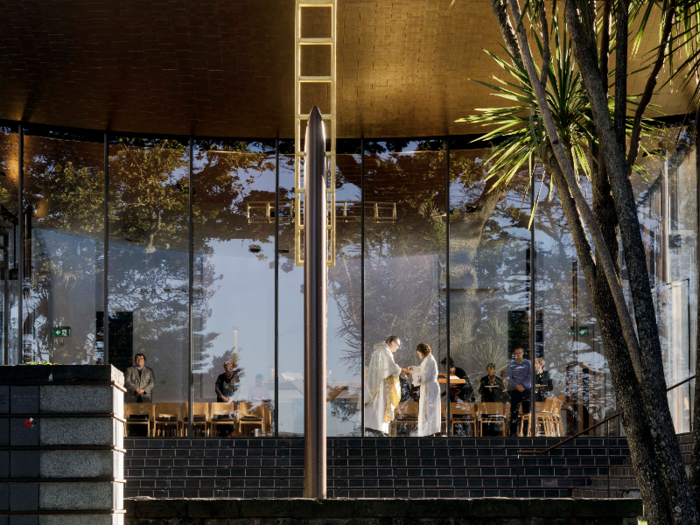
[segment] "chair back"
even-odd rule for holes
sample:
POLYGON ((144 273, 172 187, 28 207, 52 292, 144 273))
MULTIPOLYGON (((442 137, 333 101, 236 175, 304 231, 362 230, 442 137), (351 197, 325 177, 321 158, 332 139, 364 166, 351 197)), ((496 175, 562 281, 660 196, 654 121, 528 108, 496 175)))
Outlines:
POLYGON ((238 415, 238 419, 249 418, 257 418, 262 419, 265 414, 265 404, 252 403, 244 401, 238 403, 237 413, 238 415))
POLYGON ((538 407, 537 411, 542 413, 551 414, 555 402, 555 398, 553 397, 547 397, 544 403, 544 407, 538 407))
MULTIPOLYGON (((488 415, 506 415, 506 410, 504 404, 497 402, 482 402, 478 404, 478 410, 479 414, 488 415)), ((507 404, 508 408, 510 405, 508 402, 507 404)))
POLYGON ((150 403, 129 403, 125 405, 124 416, 126 420, 133 416, 148 416, 148 418, 153 418, 154 406, 150 403))
POLYGON ((211 420, 215 420, 220 416, 234 415, 235 411, 235 403, 226 403, 214 402, 209 404, 210 410, 210 416, 211 420))
MULTIPOLYGON (((194 420, 207 421, 209 417, 209 403, 203 402, 194 402, 193 405, 193 416, 194 420)), ((182 414, 181 416, 183 420, 187 420, 189 415, 189 403, 182 403, 182 414)))
POLYGON ((563 405, 563 402, 565 398, 564 394, 560 394, 558 397, 558 399, 563 405))
POLYGON ((395 417, 402 419, 413 418, 417 418, 419 411, 419 406, 418 402, 410 401, 405 402, 400 402, 395 410, 395 417))
POLYGON ((173 402, 159 402, 155 404, 155 420, 164 420, 181 421, 181 404, 173 402))
POLYGON ((238 419, 241 419, 245 417, 249 417, 251 415, 250 412, 250 403, 249 403, 245 401, 242 401, 238 403, 237 411, 237 415, 238 419))
POLYGON ((561 409, 563 404, 563 400, 559 399, 560 400, 556 400, 552 403, 551 412, 552 414, 556 416, 560 416, 561 409))
POLYGON ((457 415, 461 415, 465 416, 468 415, 475 416, 476 410, 475 403, 467 402, 452 402, 450 408, 452 416, 457 415))

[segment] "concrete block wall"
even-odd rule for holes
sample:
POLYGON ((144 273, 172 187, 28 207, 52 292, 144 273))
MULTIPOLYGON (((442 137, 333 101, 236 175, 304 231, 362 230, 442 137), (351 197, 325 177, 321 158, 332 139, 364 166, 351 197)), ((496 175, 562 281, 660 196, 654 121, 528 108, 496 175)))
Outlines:
POLYGON ((124 398, 123 373, 110 366, 82 366, 21 365, 17 366, 0 366, 0 525, 124 525, 124 427, 123 410, 124 398))

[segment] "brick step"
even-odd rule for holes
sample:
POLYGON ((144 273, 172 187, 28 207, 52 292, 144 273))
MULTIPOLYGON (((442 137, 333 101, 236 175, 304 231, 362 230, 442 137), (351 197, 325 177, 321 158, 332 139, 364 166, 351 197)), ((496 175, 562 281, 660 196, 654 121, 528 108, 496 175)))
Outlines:
MULTIPOLYGON (((471 498, 480 497, 570 497, 574 490, 593 489, 591 478, 607 478, 609 465, 624 468, 628 452, 625 439, 580 438, 547 455, 518 455, 518 451, 531 448, 540 450, 557 443, 560 439, 439 439, 329 439, 328 460, 328 497, 379 497, 402 498, 445 497, 471 498)), ((125 463, 126 478, 125 497, 240 497, 244 498, 297 497, 302 496, 304 452, 302 439, 203 439, 127 439, 125 463)))
MULTIPOLYGON (((431 498, 455 498, 462 499, 490 497, 517 498, 568 498, 572 496, 571 489, 524 489, 518 490, 506 489, 377 489, 328 489, 328 498, 381 498, 404 499, 431 498)), ((203 490, 187 489, 157 490, 125 490, 125 498, 133 498, 146 497, 159 499, 172 498, 218 498, 238 499, 303 498, 303 489, 276 489, 272 490, 258 489, 217 490, 213 489, 203 490)))
MULTIPOLYGON (((404 465, 371 466, 352 468, 327 467, 328 477, 409 477, 422 476, 435 477, 518 475, 525 476, 586 476, 607 475, 608 469, 606 465, 573 465, 558 467, 543 465, 521 468, 515 465, 500 465, 486 464, 469 466, 448 464, 443 466, 427 465, 408 466, 404 465)), ((146 468, 140 467, 125 467, 126 477, 212 477, 216 476, 237 477, 273 477, 281 475, 303 476, 302 466, 292 467, 278 467, 242 466, 238 467, 224 466, 192 466, 171 467, 163 466, 146 468)))
MULTIPOLYGON (((328 478, 328 484, 336 487, 341 486, 390 486, 399 487, 422 486, 460 486, 483 485, 517 486, 519 481, 521 487, 532 486, 569 487, 575 486, 585 487, 590 485, 591 478, 586 476, 548 477, 535 476, 529 477, 520 476, 520 480, 515 476, 494 476, 490 477, 438 478, 395 477, 328 478)), ((303 477, 281 477, 250 477, 232 478, 228 477, 146 478, 132 478, 126 479, 126 487, 178 487, 185 488, 189 486, 196 487, 223 488, 242 487, 247 483, 251 485, 272 487, 278 484, 286 486, 295 484, 303 481, 303 477)))
MULTIPOLYGON (((622 488, 631 488, 636 489, 638 488, 637 481, 635 477, 627 477, 623 478, 619 477, 610 477, 610 484, 617 487, 622 488)), ((608 483, 607 477, 605 478, 589 478, 589 486, 593 488, 594 487, 607 487, 608 483)))
POLYGON ((619 488, 612 486, 609 492, 606 487, 605 489, 573 489, 571 497, 585 499, 605 499, 609 498, 613 499, 626 498, 640 498, 640 494, 637 489, 619 488))

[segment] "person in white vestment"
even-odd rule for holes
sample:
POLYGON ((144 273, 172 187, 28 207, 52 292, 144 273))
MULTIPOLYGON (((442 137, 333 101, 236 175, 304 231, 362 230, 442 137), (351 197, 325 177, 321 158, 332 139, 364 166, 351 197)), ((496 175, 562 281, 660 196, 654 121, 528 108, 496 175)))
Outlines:
POLYGON ((413 367, 408 367, 409 377, 412 377, 414 386, 420 386, 419 408, 418 421, 418 437, 429 436, 440 433, 441 429, 441 421, 440 390, 438 382, 438 368, 430 347, 424 343, 420 343, 416 349, 418 356, 421 360, 421 364, 419 368, 413 367))
POLYGON ((369 434, 376 432, 384 435, 388 434, 390 422, 394 420, 394 411, 400 400, 401 392, 399 377, 401 373, 408 373, 394 362, 393 354, 401 347, 401 342, 398 336, 392 335, 385 342, 376 344, 365 373, 365 382, 364 386, 365 400, 364 414, 365 422, 365 428, 369 434))

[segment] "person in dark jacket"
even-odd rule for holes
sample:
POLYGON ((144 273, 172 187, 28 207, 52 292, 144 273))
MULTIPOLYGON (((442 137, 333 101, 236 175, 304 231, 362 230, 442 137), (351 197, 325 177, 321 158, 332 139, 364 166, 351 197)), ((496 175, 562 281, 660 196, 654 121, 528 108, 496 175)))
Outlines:
POLYGON ((496 376, 496 367, 494 363, 489 363, 487 366, 487 375, 481 378, 478 391, 482 402, 502 402, 506 388, 506 382, 500 377, 496 376))
POLYGON ((153 370, 146 366, 146 358, 144 354, 139 353, 134 356, 134 366, 127 369, 125 375, 126 403, 152 403, 152 393, 155 383, 155 376, 153 370))
MULTIPOLYGON (((530 411, 530 399, 532 384, 532 364, 530 360, 524 358, 524 350, 522 346, 517 346, 513 352, 514 359, 510 361, 507 370, 508 394, 511 400, 510 431, 510 436, 517 436, 517 426, 520 408, 522 403, 523 414, 530 411)), ((527 429, 523 427, 523 434, 527 437, 527 429)))
POLYGON ((553 389, 553 382, 548 371, 544 370, 544 358, 535 358, 536 382, 536 401, 540 402, 544 402, 548 396, 549 398, 553 389))
MULTIPOLYGON (((455 376, 466 381, 464 384, 450 385, 450 402, 474 402, 475 400, 474 392, 467 374, 462 368, 456 367, 452 357, 449 360, 450 365, 449 372, 451 376, 455 376)), ((447 358, 443 358, 441 364, 443 369, 447 369, 447 358)), ((440 395, 445 397, 445 391, 440 395)))
POLYGON ((228 403, 233 401, 233 397, 238 388, 239 378, 239 369, 235 368, 233 361, 227 360, 224 364, 225 373, 219 375, 215 384, 215 389, 217 396, 217 402, 221 402, 228 403))

